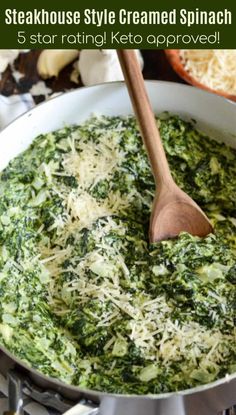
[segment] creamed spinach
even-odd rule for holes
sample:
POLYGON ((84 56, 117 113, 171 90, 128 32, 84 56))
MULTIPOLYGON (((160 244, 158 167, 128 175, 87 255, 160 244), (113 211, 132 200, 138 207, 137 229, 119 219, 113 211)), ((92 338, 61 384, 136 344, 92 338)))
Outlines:
POLYGON ((155 187, 148 160, 135 121, 132 117, 101 117, 92 118, 80 126, 68 127, 36 138, 29 148, 9 163, 0 177, 0 342, 15 355, 44 374, 81 387, 116 393, 146 394, 181 390, 210 382, 236 371, 236 151, 207 137, 195 130, 193 125, 173 116, 158 121, 161 134, 174 179, 202 208, 212 221, 215 233, 201 239, 184 233, 176 239, 150 245, 148 241, 148 223, 155 187))

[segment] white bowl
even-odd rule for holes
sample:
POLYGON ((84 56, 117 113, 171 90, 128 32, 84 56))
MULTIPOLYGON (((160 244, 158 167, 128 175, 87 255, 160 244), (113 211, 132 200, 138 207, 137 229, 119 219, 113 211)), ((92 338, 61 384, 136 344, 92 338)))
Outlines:
MULTIPOLYGON (((78 89, 64 94, 39 105, 14 121, 0 133, 0 171, 4 168, 10 160, 27 147, 37 135, 57 129, 69 124, 80 123, 92 114, 117 115, 125 115, 133 113, 126 87, 123 82, 118 82, 78 89)), ((173 114, 178 114, 183 118, 188 120, 192 119, 196 120, 198 129, 216 138, 236 147, 236 104, 213 94, 188 86, 170 82, 152 81, 146 81, 147 90, 154 110, 157 114, 164 111, 168 111, 173 114)))

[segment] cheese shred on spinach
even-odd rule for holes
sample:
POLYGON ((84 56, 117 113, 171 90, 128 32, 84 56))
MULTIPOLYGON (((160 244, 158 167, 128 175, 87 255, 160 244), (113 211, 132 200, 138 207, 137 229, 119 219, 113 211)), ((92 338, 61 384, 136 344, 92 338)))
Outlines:
POLYGON ((36 138, 30 148, 11 161, 0 177, 0 343, 15 355, 44 374, 81 387, 116 393, 146 394, 180 390, 211 382, 236 371, 236 151, 205 136, 194 129, 193 125, 175 117, 159 120, 159 127, 174 179, 202 208, 212 221, 216 233, 201 239, 184 233, 176 239, 150 245, 148 241, 148 221, 155 188, 148 160, 135 121, 132 117, 102 117, 92 117, 82 125, 69 127, 36 138))

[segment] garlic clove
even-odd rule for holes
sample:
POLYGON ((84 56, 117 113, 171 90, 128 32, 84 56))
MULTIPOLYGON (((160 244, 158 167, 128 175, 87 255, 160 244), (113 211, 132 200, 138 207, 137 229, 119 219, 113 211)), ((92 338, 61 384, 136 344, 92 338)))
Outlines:
POLYGON ((43 79, 47 79, 53 77, 57 77, 60 71, 71 62, 78 57, 80 51, 72 49, 68 50, 60 49, 47 49, 42 52, 39 57, 37 64, 37 70, 39 74, 43 79))

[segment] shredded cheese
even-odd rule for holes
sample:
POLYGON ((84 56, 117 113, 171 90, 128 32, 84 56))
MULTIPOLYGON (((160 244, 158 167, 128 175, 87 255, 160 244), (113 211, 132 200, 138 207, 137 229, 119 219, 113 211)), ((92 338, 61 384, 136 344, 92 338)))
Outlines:
MULTIPOLYGON (((79 144, 80 151, 76 153, 75 146, 64 158, 63 164, 66 172, 71 174, 78 178, 79 186, 83 188, 90 188, 90 190, 95 187, 100 180, 109 179, 114 171, 122 161, 125 154, 118 148, 117 135, 110 135, 108 140, 106 134, 100 138, 99 143, 89 142, 81 140, 79 144)), ((78 137, 74 138, 78 140, 78 137)))
POLYGON ((236 94, 236 50, 190 50, 181 50, 180 54, 184 64, 185 68, 190 74, 194 78, 201 83, 214 90, 221 91, 234 95, 236 94))

